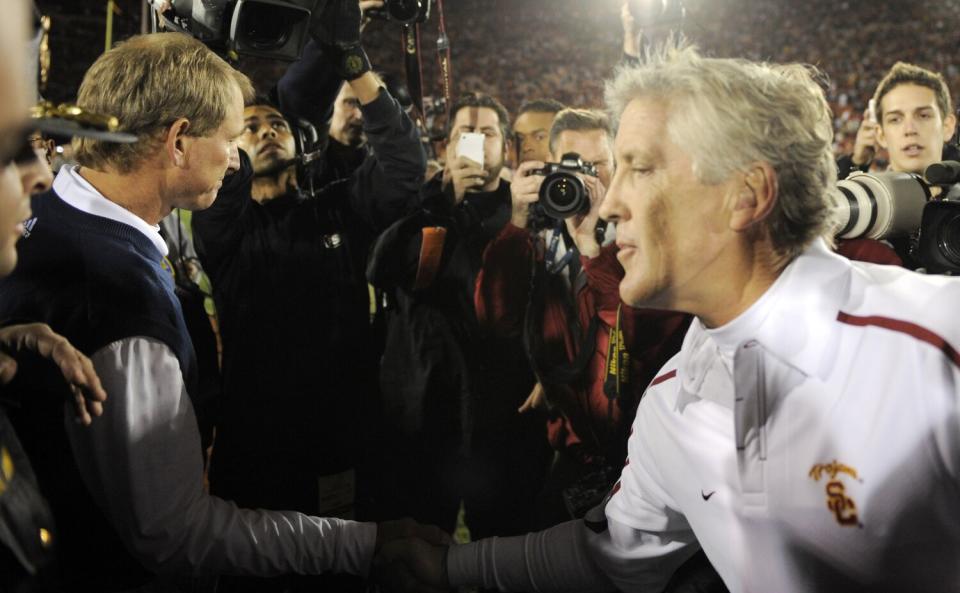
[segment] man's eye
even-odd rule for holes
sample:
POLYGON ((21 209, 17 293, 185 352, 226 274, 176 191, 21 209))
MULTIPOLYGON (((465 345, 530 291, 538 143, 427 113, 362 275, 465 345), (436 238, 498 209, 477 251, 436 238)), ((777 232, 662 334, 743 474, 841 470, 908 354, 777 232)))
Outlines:
POLYGON ((273 128, 277 130, 285 130, 287 129, 287 125, 283 122, 276 122, 273 124, 273 128))
POLYGON ((258 129, 258 126, 254 124, 250 124, 245 127, 246 132, 251 133, 256 133, 258 129))

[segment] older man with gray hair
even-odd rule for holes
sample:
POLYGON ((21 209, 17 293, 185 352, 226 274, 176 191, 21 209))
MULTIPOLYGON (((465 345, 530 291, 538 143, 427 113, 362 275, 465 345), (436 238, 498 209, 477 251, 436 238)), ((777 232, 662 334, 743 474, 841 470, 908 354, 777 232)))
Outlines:
POLYGON ((855 263, 831 253, 824 238, 832 232, 834 163, 829 108, 810 68, 705 58, 687 47, 665 51, 638 67, 621 71, 608 88, 608 104, 619 121, 616 148, 618 168, 601 208, 601 217, 617 222, 618 257, 626 271, 619 292, 628 305, 683 311, 696 316, 677 355, 665 365, 641 401, 628 445, 628 462, 606 501, 583 518, 528 536, 485 540, 449 548, 408 542, 388 551, 408 568, 402 575, 439 586, 471 583, 513 591, 660 591, 679 564, 701 547, 731 591, 943 591, 960 584, 960 510, 956 503, 960 477, 960 354, 960 326, 946 304, 960 299, 960 281, 924 276, 895 267, 855 263))

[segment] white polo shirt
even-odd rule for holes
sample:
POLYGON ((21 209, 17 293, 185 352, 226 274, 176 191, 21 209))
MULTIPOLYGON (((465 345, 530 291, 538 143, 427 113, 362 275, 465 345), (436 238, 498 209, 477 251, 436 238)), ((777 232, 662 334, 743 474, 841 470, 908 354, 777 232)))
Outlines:
POLYGON ((960 279, 916 274, 900 268, 850 262, 817 243, 789 265, 769 291, 738 319, 714 331, 693 322, 680 352, 664 368, 641 401, 629 440, 627 464, 604 510, 594 509, 585 519, 522 538, 505 538, 452 548, 447 559, 453 584, 477 581, 514 590, 569 591, 604 590, 614 584, 623 591, 660 591, 676 567, 701 546, 732 592, 781 593, 835 591, 960 591, 960 357, 953 345, 960 345, 960 279))
POLYGON ((951 345, 960 343, 960 280, 915 274, 899 268, 850 262, 817 243, 787 268, 765 297, 729 325, 711 332, 694 322, 678 355, 666 365, 639 408, 620 485, 605 510, 611 520, 639 531, 690 530, 732 591, 960 591, 960 357, 951 345), (734 353, 732 376, 719 353, 725 348, 734 353))

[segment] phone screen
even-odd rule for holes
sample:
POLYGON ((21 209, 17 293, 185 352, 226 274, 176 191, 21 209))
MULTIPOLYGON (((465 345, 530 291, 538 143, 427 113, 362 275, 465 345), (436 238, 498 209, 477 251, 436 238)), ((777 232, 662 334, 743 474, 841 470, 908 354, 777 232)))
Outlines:
POLYGON ((462 133, 457 144, 457 157, 465 156, 477 163, 482 167, 484 164, 484 145, 485 135, 481 133, 462 133))

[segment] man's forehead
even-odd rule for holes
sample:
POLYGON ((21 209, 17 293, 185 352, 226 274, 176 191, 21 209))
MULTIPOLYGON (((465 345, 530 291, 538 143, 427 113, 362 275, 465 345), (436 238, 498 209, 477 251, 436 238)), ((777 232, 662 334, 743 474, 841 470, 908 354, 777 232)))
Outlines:
POLYGON ((568 152, 577 152, 585 161, 598 162, 610 158, 612 149, 606 131, 599 129, 590 130, 565 130, 558 136, 556 144, 556 152, 561 155, 568 152))
POLYGON ((487 107, 464 107, 457 112, 454 119, 454 128, 461 128, 466 127, 474 129, 478 129, 487 127, 496 128, 500 126, 499 117, 496 111, 487 107))
POLYGON ((881 100, 881 108, 883 112, 906 110, 911 110, 926 107, 937 107, 937 99, 935 91, 928 87, 912 83, 902 83, 892 88, 885 94, 881 100))
POLYGON ((357 97, 350 84, 344 83, 341 88, 338 94, 337 98, 337 102, 348 100, 356 99, 357 97))
POLYGON ((518 116, 514 124, 514 131, 522 133, 528 133, 539 130, 549 131, 556 113, 546 112, 529 111, 518 116))
POLYGON ((274 107, 267 105, 252 105, 246 107, 244 110, 244 117, 246 120, 255 119, 284 119, 281 113, 274 107))
POLYGON ((667 133, 667 120, 670 115, 665 103, 659 100, 646 98, 639 98, 631 101, 621 115, 614 145, 618 159, 635 156, 648 158, 662 152, 664 144, 669 141, 667 133))

